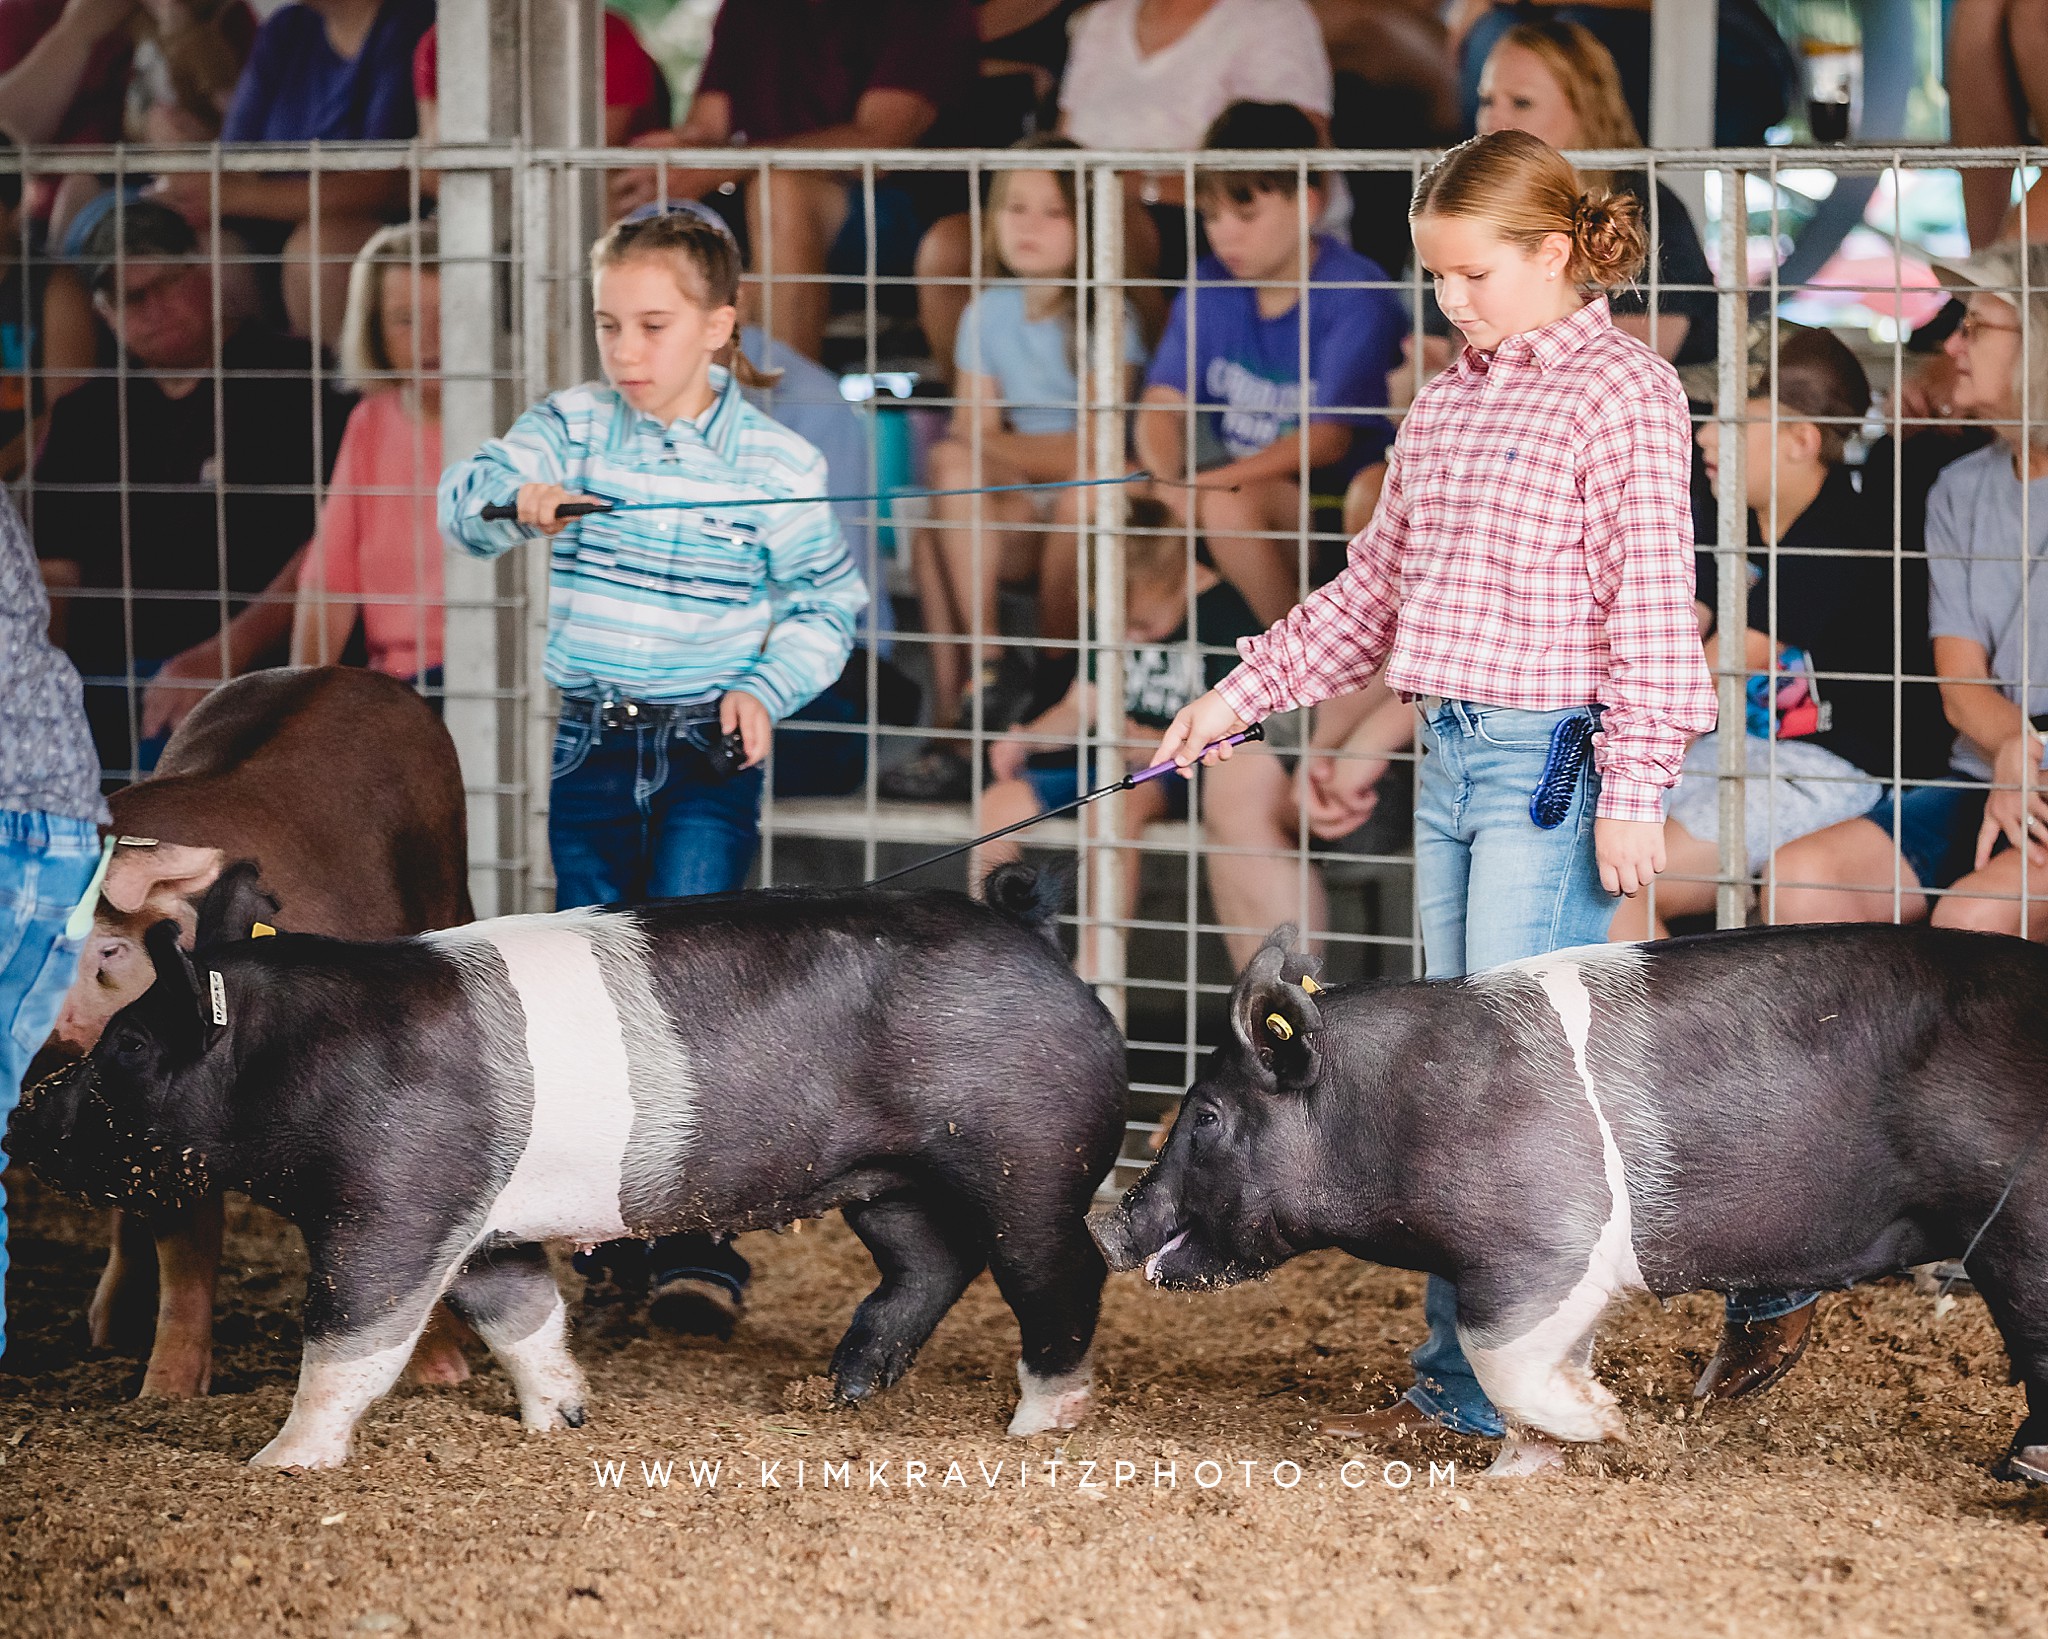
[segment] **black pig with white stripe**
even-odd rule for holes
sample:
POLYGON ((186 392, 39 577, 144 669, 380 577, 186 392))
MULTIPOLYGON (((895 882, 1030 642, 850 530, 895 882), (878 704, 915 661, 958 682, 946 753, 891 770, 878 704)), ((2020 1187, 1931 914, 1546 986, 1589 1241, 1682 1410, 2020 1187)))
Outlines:
POLYGON ((2048 1482, 2048 1159, 2031 1148, 2048 1114, 2048 951, 2013 937, 1881 925, 1769 929, 1565 951, 1456 980, 1389 982, 1322 991, 1283 930, 1255 958, 1232 996, 1233 1039, 1213 1052, 1154 1168, 1092 1226, 1114 1269, 1137 1267, 1171 1289, 1234 1284, 1322 1246, 1455 1282, 1464 1352, 1511 1431, 1496 1471, 1527 1472, 1558 1460, 1544 1438, 1589 1443, 1622 1435, 1615 1399, 1590 1373, 1594 1329, 1614 1294, 1838 1287, 1962 1253, 1983 1228, 1967 1263, 2027 1391, 2028 1413, 1994 1474, 2048 1482))
MULTIPOLYGON (((68 1192, 148 1215, 219 1184, 240 1189, 297 1222, 310 1252, 303 1372, 289 1421, 254 1461, 289 1468, 340 1465, 359 1416, 395 1382, 436 1300, 445 1295, 508 1370, 528 1429, 583 1423, 585 1385, 565 1346, 567 1319, 541 1245, 690 1229, 736 1232, 842 1210, 881 1270, 831 1362, 839 1399, 853 1403, 896 1380, 976 1273, 990 1266, 1023 1334, 1014 1435, 1074 1426, 1085 1412, 1104 1263, 1085 1226, 1086 1207, 1113 1163, 1123 1128, 1124 1048, 1115 1024, 1045 936, 1054 907, 1034 874, 1015 867, 990 876, 986 904, 949 892, 780 892, 508 918, 381 944, 286 935, 185 954, 168 922, 147 936, 158 980, 110 1023, 90 1056, 27 1098, 9 1130, 8 1148, 68 1192)), ((235 869, 213 893, 250 893, 254 873, 235 869)), ((215 905, 214 919, 233 928, 253 917, 215 905)))

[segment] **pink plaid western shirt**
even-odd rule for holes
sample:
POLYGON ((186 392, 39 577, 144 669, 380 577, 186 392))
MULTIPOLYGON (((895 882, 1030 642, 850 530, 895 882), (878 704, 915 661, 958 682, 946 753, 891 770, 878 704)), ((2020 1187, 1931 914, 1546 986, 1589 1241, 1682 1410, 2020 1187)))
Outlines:
POLYGON ((1387 684, 1398 691, 1543 712, 1599 702, 1606 708, 1595 744, 1602 817, 1656 821, 1690 740, 1715 726, 1716 702, 1693 611, 1694 565, 1689 494, 1691 426, 1684 394, 1670 364, 1611 325, 1606 300, 1596 299, 1575 314, 1504 342, 1490 358, 1467 347, 1457 363, 1423 388, 1399 432, 1375 518, 1351 546, 1348 568, 1263 635, 1238 644, 1244 661, 1217 688, 1229 707, 1247 722, 1361 688, 1384 664, 1387 684))

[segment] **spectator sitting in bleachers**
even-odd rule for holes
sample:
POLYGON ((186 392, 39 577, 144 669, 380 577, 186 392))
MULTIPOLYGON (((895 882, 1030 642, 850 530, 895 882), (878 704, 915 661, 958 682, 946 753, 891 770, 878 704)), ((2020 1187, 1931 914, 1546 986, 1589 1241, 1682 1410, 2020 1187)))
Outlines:
MULTIPOLYGON (((956 343, 955 403, 949 435, 931 448, 926 478, 934 490, 1066 481, 1083 475, 1078 357, 1082 347, 1074 281, 1078 229, 1074 172, 1048 169, 996 171, 985 218, 984 274, 990 281, 967 310, 956 343)), ((982 640, 979 671, 968 643, 934 643, 930 650, 935 726, 964 728, 972 720, 971 691, 981 690, 985 727, 1007 728, 1015 713, 999 702, 1003 655, 996 616, 999 585, 1037 585, 1039 638, 1073 640, 1079 611, 1073 540, 1084 513, 1086 491, 1069 489, 1034 493, 933 496, 931 525, 917 533, 914 551, 920 606, 927 633, 982 640), (1050 561, 1060 570, 1040 575, 1050 561)), ((968 795, 972 765, 951 742, 938 742, 884 778, 885 795, 910 800, 962 800, 968 795)), ((1146 358, 1134 313, 1126 311, 1127 399, 1146 358)), ((1076 150, 1068 139, 1047 136, 1023 145, 1040 150, 1076 150)))
MULTIPOLYGON (((973 11, 965 0, 749 0, 722 8, 690 111, 679 128, 642 135, 634 146, 680 148, 764 147, 885 150, 913 147, 974 93, 978 42, 973 11)), ((695 197, 726 212, 752 268, 773 273, 775 284, 765 326, 778 340, 817 360, 831 306, 827 271, 859 277, 866 269, 868 233, 862 179, 845 173, 777 169, 768 175, 765 200, 752 167, 739 163, 712 169, 673 169, 666 176, 667 198, 695 197), (744 194, 744 210, 725 203, 728 184, 744 194)), ((908 275, 922 228, 919 203, 905 184, 881 178, 875 189, 875 272, 908 275)), ((663 188, 655 168, 613 173, 609 189, 612 213, 619 217, 658 198, 663 188)))
MULTIPOLYGON (((1311 235, 1305 267, 1302 225, 1322 212, 1324 182, 1311 175, 1305 200, 1297 198, 1297 173, 1291 164, 1271 171, 1199 172, 1196 194, 1215 252, 1197 267, 1197 286, 1179 295, 1148 374, 1135 434, 1142 465, 1162 479, 1160 498, 1180 518, 1191 512, 1217 569, 1237 586, 1263 623, 1279 619, 1307 590, 1298 584, 1295 532, 1304 508, 1300 472, 1308 470, 1311 493, 1338 500, 1358 469, 1380 459, 1393 434, 1382 407, 1408 319, 1380 267, 1331 237, 1311 235), (1201 488, 1190 492, 1177 481, 1200 477, 1201 488)), ((1289 150, 1315 146, 1316 131, 1303 113, 1289 105, 1243 103, 1226 110, 1209 132, 1208 148, 1289 150)), ((1066 572, 1049 558, 1045 578, 1066 572)))
MULTIPOLYGON (((0 481, 12 481, 22 474, 49 406, 80 383, 97 360, 98 330, 87 293, 73 270, 36 255, 24 256, 21 214, 23 179, 20 172, 0 173, 0 481)), ((12 140, 0 135, 0 151, 13 149, 12 140)))
MULTIPOLYGON (((1280 102, 1300 108, 1316 135, 1302 147, 1326 143, 1332 106, 1332 75, 1318 23, 1305 0, 1102 0, 1076 15, 1059 98, 1059 130, 1087 148, 1186 151, 1203 145, 1204 134, 1225 109, 1237 102, 1280 102)), ((1131 205, 1126 213, 1124 257, 1128 277, 1178 282, 1186 276, 1189 227, 1180 172, 1126 176, 1131 205)), ((936 223, 918 251, 919 315, 933 354, 942 366, 953 357, 953 336, 969 296, 972 226, 964 212, 936 223)), ((1131 294, 1152 335, 1164 310, 1158 292, 1142 288, 1131 294)))
MULTIPOLYGON (((1501 36, 1486 59, 1479 82, 1478 131, 1513 129, 1534 134, 1559 149, 1640 149, 1643 141, 1623 95, 1613 58, 1593 33, 1569 20, 1547 19, 1519 24, 1501 36)), ((1717 310, 1713 276, 1689 211, 1677 194, 1660 181, 1653 192, 1644 172, 1581 173, 1587 184, 1628 192, 1641 201, 1645 226, 1654 230, 1659 305, 1653 317, 1643 284, 1612 296, 1609 307, 1615 326, 1654 346, 1664 356, 1681 365, 1711 360, 1717 352, 1717 310)))
POLYGON ((299 575, 291 657, 294 664, 316 665, 340 662, 359 618, 369 667, 422 687, 439 701, 444 631, 443 548, 435 516, 435 495, 442 464, 438 236, 433 224, 388 226, 367 243, 352 271, 340 354, 347 384, 361 394, 344 430, 317 530, 299 575))
MULTIPOLYGON (((1614 58, 1637 129, 1648 129, 1650 106, 1650 39, 1652 0, 1453 0, 1447 18, 1458 59, 1462 110, 1468 129, 1476 118, 1480 70, 1499 37, 1518 24, 1555 18, 1575 22, 1595 34, 1614 58)), ((1714 145, 1744 147, 1761 145, 1769 128, 1783 119, 1803 90, 1801 67, 1758 0, 1717 0, 1714 145)), ((1707 4, 1707 0, 1684 0, 1688 7, 1707 4)))
MULTIPOLYGON (((210 141, 218 134, 222 113, 257 30, 255 15, 239 0, 0 0, 0 128, 19 142, 40 145, 112 144, 126 137, 150 141, 210 141)), ((38 176, 30 196, 30 216, 51 226, 53 243, 76 208, 101 189, 92 175, 38 176)))
MULTIPOLYGON (((603 15, 603 62, 604 146, 624 146, 645 134, 668 126, 672 115, 670 92, 661 68, 645 48, 629 20, 608 8, 603 15)), ((413 88, 418 111, 418 132, 423 145, 433 146, 439 140, 437 27, 429 27, 419 40, 413 56, 413 88)))
POLYGON ((2048 403, 2048 295, 2030 294, 2025 338, 2017 303, 1997 290, 2048 290, 2048 246, 2000 245, 1938 272, 1969 293, 1966 319, 1946 344, 1957 366, 1954 407, 1961 414, 1999 423, 1997 440, 1948 464, 1933 486, 1925 522, 1932 657, 1948 722, 1956 736, 1946 784, 1907 789, 1896 802, 1887 794, 1870 813, 1793 844, 1779 854, 1778 921, 1912 921, 1931 912, 1935 924, 2048 937, 2048 913, 2031 911, 2048 885, 2048 849, 2038 840, 2048 819, 2041 730, 2048 707, 2048 579, 2038 571, 2048 539, 2048 424, 2036 417, 2021 436, 2022 405, 2048 403), (2020 904, 2023 843, 2028 873, 2028 905, 2020 904))
MULTIPOLYGON (((418 125, 410 70, 414 47, 433 19, 432 0, 298 0, 269 16, 259 32, 220 134, 228 143, 399 140, 415 137, 418 125)), ((281 257, 281 309, 291 331, 332 346, 340 335, 349 273, 356 254, 380 227, 408 210, 408 182, 403 172, 332 172, 319 179, 319 215, 314 218, 312 184, 304 174, 225 173, 219 177, 218 211, 256 255, 281 257)), ((213 180, 203 169, 160 177, 153 195, 202 226, 211 217, 213 180)))
MULTIPOLYGON (((1126 648, 1122 656, 1127 757, 1138 757, 1181 708, 1235 667, 1235 643, 1264 629, 1237 591, 1204 566, 1190 563, 1184 539, 1158 504, 1138 498, 1131 505, 1130 532, 1124 537, 1126 648), (1188 615, 1191 591, 1198 658, 1189 648, 1188 615)), ((1210 890, 1234 968, 1248 961, 1276 920, 1294 920, 1312 935, 1328 923, 1320 874, 1306 874, 1306 904, 1301 899, 1288 771, 1265 747, 1245 747, 1229 761, 1201 772, 1203 836, 1223 851, 1206 856, 1210 890)), ((990 747, 992 782, 983 795, 982 823, 992 830, 1071 802, 1095 781, 1075 748, 1093 714, 1090 683, 1078 678, 1059 702, 990 747)), ((1171 773, 1082 812, 1091 817, 1109 804, 1118 804, 1116 834, 1132 839, 1157 820, 1188 817, 1191 786, 1171 773)), ((1021 851, 1017 842, 1007 840, 976 849, 969 879, 974 882, 1021 851)), ((1131 855, 1126 873, 1126 904, 1116 913, 1127 919, 1134 913, 1139 859, 1131 855)))
MULTIPOLYGON (((1744 470, 1752 547, 1750 570, 1746 631, 1707 639, 1709 665, 1740 664, 1752 680, 1747 724, 1729 724, 1693 742, 1668 805, 1665 832, 1668 869, 1650 894, 1621 902, 1611 931, 1615 940, 1664 936, 1669 918, 1710 912, 1717 892, 1720 735, 1744 730, 1746 870, 1757 875, 1778 852, 1780 880, 1795 876, 1786 847, 1870 811, 1893 773, 1895 740, 1907 779, 1938 775, 1948 750, 1933 689, 1908 682, 1896 713, 1890 681, 1895 652, 1906 675, 1927 675, 1925 564, 1916 553, 1895 564, 1890 552, 1889 497, 1867 497, 1843 455, 1870 405, 1869 381, 1853 354, 1832 332, 1779 326, 1774 399, 1769 334, 1760 326, 1748 358, 1744 470), (1775 654, 1779 680, 1774 701, 1765 678, 1775 654)), ((1698 597, 1705 626, 1716 605, 1716 558, 1701 553, 1698 597)), ((1709 419, 1697 433, 1711 479, 1718 481, 1721 428, 1709 419)))
POLYGON ((129 358, 126 373, 89 380, 57 403, 33 471, 30 523, 64 624, 65 645, 87 680, 87 710, 107 768, 149 770, 167 732, 220 680, 286 657, 300 553, 315 530, 314 489, 327 476, 350 406, 347 398, 315 378, 312 346, 227 314, 215 353, 213 274, 182 216, 143 200, 105 218, 87 246, 93 300, 129 358))

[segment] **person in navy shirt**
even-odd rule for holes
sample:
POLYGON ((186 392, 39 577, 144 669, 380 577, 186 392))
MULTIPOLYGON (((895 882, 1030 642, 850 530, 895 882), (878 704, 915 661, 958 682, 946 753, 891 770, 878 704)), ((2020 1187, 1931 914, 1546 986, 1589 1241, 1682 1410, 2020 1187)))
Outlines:
MULTIPOLYGON (((414 48, 434 20, 433 0, 303 0, 274 12, 259 30, 223 125, 223 142, 278 142, 408 140, 417 133, 418 118, 411 77, 414 48)), ((408 188, 403 171, 330 173, 321 178, 319 220, 312 221, 311 188, 304 174, 224 174, 220 179, 220 210, 256 254, 282 256, 282 312, 296 335, 314 335, 313 282, 316 265, 320 276, 319 339, 332 346, 339 338, 351 260, 378 228, 405 212, 408 188)), ((207 218, 209 179, 204 171, 163 177, 154 192, 198 225, 207 218)))
MULTIPOLYGON (((1201 493, 1163 485, 1159 497, 1182 519, 1192 503, 1213 562, 1265 623, 1278 619, 1307 589, 1298 585, 1295 545, 1280 537, 1299 525, 1304 445, 1313 506, 1337 505, 1354 473, 1381 459, 1393 433, 1386 415, 1389 371, 1400 362, 1406 312, 1380 266, 1333 238, 1303 231, 1323 215, 1325 184, 1312 175, 1302 199, 1293 166, 1268 172, 1212 171, 1199 175, 1195 195, 1214 253, 1199 262, 1194 289, 1179 294, 1149 371, 1135 438, 1145 468, 1170 482, 1202 475, 1201 493), (1305 393, 1301 370, 1305 328, 1308 375, 1305 393)), ((1205 148, 1296 150, 1321 146, 1314 124, 1291 105, 1239 102, 1210 127, 1205 148)))

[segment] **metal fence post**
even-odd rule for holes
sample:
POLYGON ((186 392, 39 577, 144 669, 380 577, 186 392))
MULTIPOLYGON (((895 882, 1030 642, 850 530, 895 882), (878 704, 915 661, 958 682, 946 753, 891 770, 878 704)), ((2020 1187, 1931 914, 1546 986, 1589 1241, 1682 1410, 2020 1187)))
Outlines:
POLYGON ((1719 477, 1716 550, 1717 636, 1719 882, 1716 895, 1716 927, 1743 927, 1748 908, 1746 823, 1745 639, 1748 599, 1746 444, 1748 381, 1747 228, 1746 172, 1730 169, 1720 173, 1721 208, 1719 241, 1718 300, 1719 379, 1718 383, 1719 477))
MULTIPOLYGON (((522 909, 520 822, 511 798, 521 772, 516 707, 520 638, 514 612, 525 566, 514 557, 485 563, 453 550, 446 557, 445 719, 459 754, 467 792, 471 893, 479 916, 522 909)), ((511 412, 508 373, 511 345, 499 272, 506 246, 506 178, 497 171, 446 168, 440 181, 443 432, 445 459, 460 460, 507 425, 511 412)), ((518 0, 450 0, 438 10, 441 138, 446 145, 494 145, 502 155, 515 135, 518 0)))
MULTIPOLYGON (((518 179, 523 399, 529 404, 596 373, 584 280, 586 253, 603 219, 603 172, 565 160, 524 158, 518 179)), ((602 10, 598 0, 529 0, 522 75, 522 131, 533 148, 572 150, 604 147, 602 10), (556 70, 545 75, 534 71, 542 63, 556 70)), ((528 550, 515 570, 524 591, 521 698, 508 712, 523 732, 516 756, 527 795, 520 815, 527 861, 527 909, 546 909, 553 905, 553 880, 547 836, 553 724, 559 707, 542 671, 548 620, 548 556, 544 550, 528 550)))
MULTIPOLYGON (((1124 195, 1121 178, 1113 167, 1093 170, 1090 278, 1085 305, 1091 385, 1090 476, 1111 477, 1127 471, 1124 355, 1123 226, 1124 195)), ((1122 644, 1126 632, 1122 535, 1127 502, 1121 486, 1106 485, 1093 489, 1092 570, 1093 635, 1083 634, 1095 659, 1095 785, 1115 781, 1125 772, 1122 742, 1125 726, 1122 644)), ((1092 943, 1094 959, 1083 966, 1120 1025, 1125 1017, 1127 938, 1121 923, 1128 872, 1137 868, 1120 847, 1122 805, 1115 799, 1093 806, 1095 840, 1082 842, 1089 864, 1091 925, 1084 917, 1084 950, 1092 943)))

